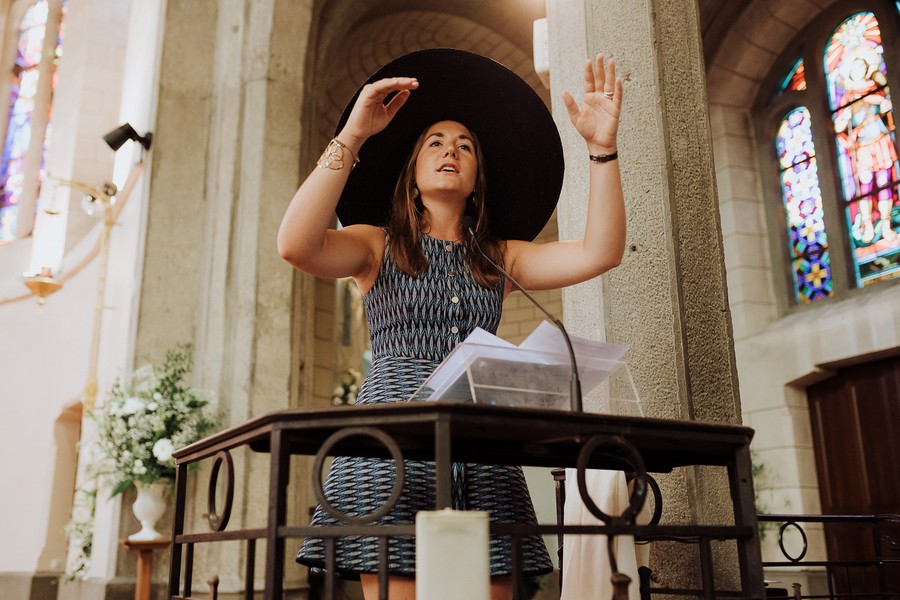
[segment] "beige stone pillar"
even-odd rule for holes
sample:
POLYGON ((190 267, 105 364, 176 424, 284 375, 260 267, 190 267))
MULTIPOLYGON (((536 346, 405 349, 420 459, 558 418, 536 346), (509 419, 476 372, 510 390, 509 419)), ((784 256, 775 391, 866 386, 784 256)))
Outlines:
MULTIPOLYGON (((276 235, 285 208, 300 183, 301 121, 305 57, 313 2, 309 0, 200 0, 168 3, 165 23, 158 115, 154 138, 154 160, 137 347, 138 363, 163 355, 165 349, 185 340, 196 344, 196 384, 217 391, 229 425, 291 406, 293 271, 276 253, 276 235)), ((265 526, 268 482, 268 455, 234 453, 236 471, 235 510, 227 529, 265 526)), ((244 571, 243 548, 236 544, 196 549, 195 590, 211 575, 218 575, 223 594, 240 589, 244 571)), ((195 496, 188 514, 189 526, 205 532, 207 473, 201 472, 189 493, 195 496)), ((295 523, 309 502, 297 491, 291 517, 295 523)), ((306 573, 297 567, 286 574, 289 587, 306 573)))
MULTIPOLYGON (((551 45, 551 82, 555 116, 564 134, 567 178, 559 213, 561 239, 581 236, 588 165, 585 145, 572 128, 559 95, 564 88, 580 94, 584 60, 600 51, 616 59, 626 92, 618 144, 628 215, 627 249, 622 265, 602 278, 567 290, 564 294, 565 322, 574 333, 633 345, 627 356, 647 416, 667 418, 739 423, 740 412, 709 127, 697 0, 555 0, 547 2, 551 45)), ((729 523, 732 519, 730 496, 721 476, 703 469, 684 469, 660 479, 665 502, 664 523, 729 523)), ((696 570, 693 553, 655 544, 650 563, 663 587, 697 583, 685 577, 696 570)), ((728 551, 717 558, 716 570, 720 585, 737 586, 737 569, 728 551)))

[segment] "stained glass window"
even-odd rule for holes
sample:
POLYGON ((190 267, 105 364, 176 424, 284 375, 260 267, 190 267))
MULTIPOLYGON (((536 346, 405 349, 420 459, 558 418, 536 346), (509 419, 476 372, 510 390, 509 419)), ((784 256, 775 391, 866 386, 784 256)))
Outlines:
MULTIPOLYGON (((48 0, 36 0, 26 11, 19 25, 18 39, 10 91, 10 98, 6 134, 0 155, 0 242, 15 239, 18 217, 18 206, 22 196, 25 182, 25 161, 32 137, 32 117, 41 79, 40 64, 43 51, 49 7, 48 0)), ((60 51, 62 29, 59 29, 55 51, 57 59, 60 51)), ((50 73, 51 85, 55 84, 55 62, 54 72, 50 73)), ((49 138, 45 135, 43 147, 45 152, 49 138)), ((43 170, 43 156, 40 164, 43 170)))
POLYGON ((794 65, 788 74, 784 79, 780 87, 780 91, 793 90, 805 90, 807 87, 805 76, 805 69, 803 59, 799 59, 794 65))
POLYGON ((788 113, 783 119, 777 135, 776 147, 780 166, 780 179, 786 220, 794 282, 795 302, 806 303, 833 295, 833 285, 816 158, 812 134, 810 113, 806 107, 799 107, 788 113))
POLYGON ((889 89, 880 28, 873 12, 861 12, 846 19, 838 26, 826 44, 825 53, 826 85, 836 139, 837 160, 857 283, 861 286, 900 275, 900 207, 898 203, 898 182, 900 178, 891 95, 889 89))
POLYGON ((768 106, 760 116, 766 127, 774 127, 775 137, 766 142, 771 153, 773 140, 778 160, 773 166, 781 192, 779 217, 786 224, 785 237, 789 250, 790 282, 788 294, 793 304, 803 304, 839 295, 852 288, 861 288, 884 280, 900 281, 900 158, 890 83, 899 74, 887 71, 900 36, 898 15, 883 10, 900 4, 860 0, 861 8, 849 9, 838 17, 826 12, 796 39, 797 53, 773 73, 774 86, 765 92, 768 106))

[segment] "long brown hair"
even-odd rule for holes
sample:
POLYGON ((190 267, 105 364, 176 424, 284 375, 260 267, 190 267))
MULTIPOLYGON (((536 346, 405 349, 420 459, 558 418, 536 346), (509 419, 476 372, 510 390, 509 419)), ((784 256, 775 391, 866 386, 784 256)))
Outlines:
MULTIPOLYGON (((428 261, 419 243, 422 232, 422 222, 425 217, 425 208, 417 192, 415 177, 417 157, 427 137, 430 127, 424 130, 417 140, 399 178, 393 195, 390 220, 387 229, 390 241, 388 250, 398 269, 411 276, 418 277, 428 268, 428 261)), ((477 173, 475 187, 467 202, 466 213, 476 219, 475 235, 482 249, 494 262, 502 265, 505 242, 490 235, 488 214, 485 205, 486 178, 484 161, 480 144, 475 133, 470 131, 477 164, 477 173)), ((496 270, 479 252, 471 236, 461 231, 466 248, 466 261, 476 281, 485 288, 493 288, 499 283, 500 275, 496 270)))

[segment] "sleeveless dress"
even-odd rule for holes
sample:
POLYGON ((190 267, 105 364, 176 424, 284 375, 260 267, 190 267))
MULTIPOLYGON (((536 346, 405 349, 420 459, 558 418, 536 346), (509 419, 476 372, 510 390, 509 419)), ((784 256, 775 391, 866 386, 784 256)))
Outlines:
MULTIPOLYGON (((395 267, 386 247, 377 280, 364 298, 373 356, 372 369, 360 390, 356 404, 374 404, 407 400, 452 349, 477 326, 494 333, 500 321, 503 296, 503 280, 493 289, 485 289, 472 277, 465 263, 466 246, 421 235, 420 242, 430 265, 418 279, 407 275, 395 267)), ((535 524, 536 518, 521 467, 454 463, 452 486, 453 508, 489 511, 491 522, 507 524, 535 524)), ((391 460, 336 456, 323 487, 327 498, 339 511, 355 516, 373 512, 385 502, 393 486, 395 467, 391 460)), ((375 523, 383 525, 413 524, 418 510, 435 510, 434 463, 406 460, 406 478, 401 498, 391 511, 375 523)), ((352 578, 361 573, 378 572, 378 538, 347 537, 337 540, 336 564, 339 575, 352 578)), ((552 565, 543 541, 538 535, 522 539, 522 563, 524 575, 537 575, 552 572, 552 565)), ((391 538, 389 546, 389 570, 393 575, 415 575, 415 546, 413 538, 391 538)), ((512 573, 509 538, 491 536, 489 549, 491 575, 504 575, 512 573)), ((320 538, 306 538, 296 558, 299 563, 319 569, 324 567, 324 541, 320 538)), ((341 524, 319 506, 312 517, 311 526, 341 524)))

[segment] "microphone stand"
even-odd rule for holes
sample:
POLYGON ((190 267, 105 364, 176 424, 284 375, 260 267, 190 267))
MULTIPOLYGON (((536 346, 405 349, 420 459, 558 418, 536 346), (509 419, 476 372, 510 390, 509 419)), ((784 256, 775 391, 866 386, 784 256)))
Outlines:
POLYGON ((570 408, 572 412, 583 412, 581 384, 578 372, 575 354, 570 338, 562 322, 547 310, 504 269, 493 261, 482 249, 473 230, 473 218, 467 215, 463 220, 462 225, 469 234, 480 254, 509 281, 513 284, 515 288, 524 294, 526 298, 544 313, 548 318, 561 332, 564 338, 568 351, 571 363, 572 373, 570 384, 570 408))

